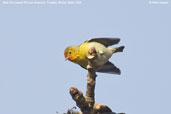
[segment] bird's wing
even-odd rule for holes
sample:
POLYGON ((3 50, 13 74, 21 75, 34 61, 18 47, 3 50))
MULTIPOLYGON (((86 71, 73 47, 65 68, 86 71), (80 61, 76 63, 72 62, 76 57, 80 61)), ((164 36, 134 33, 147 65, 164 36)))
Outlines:
POLYGON ((93 38, 87 41, 88 42, 97 42, 102 44, 107 47, 115 44, 118 44, 120 40, 120 38, 93 38))
POLYGON ((104 64, 101 68, 96 71, 99 72, 112 74, 116 74, 120 75, 121 73, 120 69, 118 68, 112 63, 108 61, 108 62, 104 64))

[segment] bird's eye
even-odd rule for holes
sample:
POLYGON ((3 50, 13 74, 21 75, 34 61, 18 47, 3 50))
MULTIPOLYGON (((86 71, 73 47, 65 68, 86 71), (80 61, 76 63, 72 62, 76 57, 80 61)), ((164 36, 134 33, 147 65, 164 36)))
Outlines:
POLYGON ((69 51, 69 55, 70 54, 73 52, 69 51))

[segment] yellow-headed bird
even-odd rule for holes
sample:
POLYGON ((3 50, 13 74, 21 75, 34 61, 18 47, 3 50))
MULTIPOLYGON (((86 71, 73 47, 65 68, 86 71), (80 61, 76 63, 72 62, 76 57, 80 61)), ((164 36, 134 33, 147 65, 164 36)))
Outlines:
POLYGON ((86 69, 87 69, 88 61, 87 55, 88 55, 91 50, 96 53, 97 56, 94 61, 96 68, 96 72, 110 73, 113 74, 119 74, 121 73, 120 69, 115 66, 115 65, 108 61, 112 54, 118 52, 122 52, 124 48, 124 46, 122 46, 114 48, 109 48, 107 47, 118 43, 119 43, 120 39, 118 38, 94 38, 89 40, 88 40, 81 44, 82 45, 76 46, 70 46, 65 49, 64 55, 66 59, 70 60, 70 61, 80 65, 82 67, 86 69))

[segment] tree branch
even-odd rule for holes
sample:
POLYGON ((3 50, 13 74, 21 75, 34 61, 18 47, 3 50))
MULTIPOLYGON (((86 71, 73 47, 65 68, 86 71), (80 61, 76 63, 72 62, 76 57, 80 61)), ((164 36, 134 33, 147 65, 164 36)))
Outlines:
MULTIPOLYGON (((94 94, 95 88, 96 78, 97 76, 95 71, 96 65, 94 63, 94 59, 96 59, 97 55, 95 48, 94 47, 90 49, 88 55, 87 54, 88 61, 87 70, 88 68, 87 83, 87 87, 86 94, 87 95, 83 96, 83 93, 76 88, 75 87, 71 87, 70 90, 70 94, 75 102, 76 102, 76 105, 80 108, 81 112, 80 112, 70 113, 72 112, 68 110, 67 114, 117 114, 113 112, 112 111, 108 106, 99 104, 95 104, 95 92, 94 94)), ((125 113, 121 113, 119 114, 123 114, 125 113)))
POLYGON ((93 106, 95 102, 95 98, 94 100, 95 92, 94 94, 95 88, 96 74, 94 70, 95 69, 90 69, 92 70, 88 70, 87 80, 87 84, 86 97, 85 95, 86 99, 87 103, 88 103, 89 107, 93 107, 93 106))

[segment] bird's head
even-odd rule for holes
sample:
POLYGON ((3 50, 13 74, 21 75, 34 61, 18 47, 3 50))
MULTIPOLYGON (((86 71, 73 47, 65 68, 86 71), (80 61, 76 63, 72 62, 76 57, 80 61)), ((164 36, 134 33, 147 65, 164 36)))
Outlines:
POLYGON ((76 46, 70 46, 66 48, 64 52, 64 56, 66 60, 69 60, 74 62, 78 57, 78 47, 76 46))

